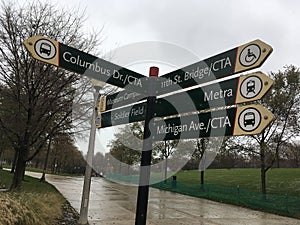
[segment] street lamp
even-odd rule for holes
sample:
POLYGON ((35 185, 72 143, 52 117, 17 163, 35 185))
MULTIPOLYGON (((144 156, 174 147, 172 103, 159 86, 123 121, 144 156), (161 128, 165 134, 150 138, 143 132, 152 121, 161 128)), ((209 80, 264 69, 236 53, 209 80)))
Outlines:
POLYGON ((93 155, 94 155, 95 140, 96 128, 95 119, 97 115, 97 108, 96 108, 100 90, 104 87, 105 83, 97 80, 91 79, 92 84, 94 89, 94 100, 93 111, 91 121, 91 127, 89 141, 87 156, 86 161, 87 161, 84 180, 81 205, 80 211, 80 215, 78 223, 81 224, 88 224, 88 214, 89 198, 91 182, 92 168, 93 155))

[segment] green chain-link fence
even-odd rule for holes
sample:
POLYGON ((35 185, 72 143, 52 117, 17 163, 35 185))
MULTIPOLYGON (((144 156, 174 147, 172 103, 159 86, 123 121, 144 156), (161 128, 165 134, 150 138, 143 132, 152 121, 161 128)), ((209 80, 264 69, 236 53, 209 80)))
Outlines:
POLYGON ((230 187, 220 186, 209 184, 199 185, 201 184, 190 184, 177 181, 171 181, 170 180, 162 182, 151 185, 152 187, 175 192, 192 196, 204 198, 226 203, 233 204, 260 210, 279 214, 293 217, 300 218, 300 197, 297 197, 285 195, 275 195, 269 194, 265 195, 236 187, 230 187))
MULTIPOLYGON (((152 183, 151 187, 174 192, 191 196, 204 198, 216 201, 248 207, 254 209, 270 212, 287 216, 298 218, 300 218, 300 197, 291 196, 285 195, 273 195, 269 194, 265 195, 236 187, 230 187, 220 186, 209 184, 194 184, 186 183, 174 180, 168 180, 153 184, 152 183)), ((125 176, 117 174, 110 174, 106 177, 112 180, 116 180, 128 183, 138 184, 138 176, 125 176)))

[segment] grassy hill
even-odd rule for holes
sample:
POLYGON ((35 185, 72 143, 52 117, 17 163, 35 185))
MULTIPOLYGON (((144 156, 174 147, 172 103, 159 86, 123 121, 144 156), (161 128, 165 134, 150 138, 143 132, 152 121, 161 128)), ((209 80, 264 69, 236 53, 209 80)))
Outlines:
MULTIPOLYGON (((260 193, 261 192, 260 169, 254 169, 207 169, 205 172, 205 184, 211 184, 229 187, 235 187, 239 186, 241 188, 260 193)), ((300 196, 300 169, 286 168, 282 168, 278 169, 270 169, 267 174, 267 194, 278 194, 282 195, 287 194, 291 196, 300 196)), ((191 170, 189 171, 181 171, 177 173, 177 180, 180 182, 195 184, 200 182, 200 172, 195 170, 191 170)))

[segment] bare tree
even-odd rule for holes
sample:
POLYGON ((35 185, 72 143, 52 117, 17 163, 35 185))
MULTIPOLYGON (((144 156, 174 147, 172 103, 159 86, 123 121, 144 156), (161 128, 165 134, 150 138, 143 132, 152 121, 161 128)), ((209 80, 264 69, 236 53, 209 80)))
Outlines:
POLYGON ((6 88, 1 88, 1 101, 6 104, 1 104, 0 115, 0 124, 16 153, 16 166, 11 189, 19 188, 25 171, 26 163, 35 157, 44 146, 49 138, 55 134, 72 128, 72 106, 75 94, 76 86, 79 82, 80 76, 37 61, 31 58, 23 45, 24 40, 34 35, 41 34, 57 40, 66 44, 88 52, 95 48, 99 44, 98 33, 93 34, 86 36, 82 31, 84 19, 84 13, 73 11, 57 10, 55 6, 49 3, 33 2, 27 2, 24 7, 13 4, 13 2, 2 2, 0 14, 0 82, 6 88))
POLYGON ((160 158, 160 159, 164 160, 164 178, 165 182, 167 178, 168 164, 168 160, 172 155, 175 151, 178 144, 179 140, 167 140, 163 141, 155 143, 154 150, 154 154, 158 155, 160 158))
MULTIPOLYGON (((201 138, 196 140, 196 148, 194 154, 198 156, 196 157, 200 160, 199 163, 202 160, 205 154, 206 147, 208 140, 207 138, 201 138)), ((204 182, 204 174, 205 168, 201 168, 200 171, 200 183, 202 188, 203 188, 204 182)))
POLYGON ((300 71, 294 66, 287 66, 284 71, 269 74, 274 78, 275 84, 271 90, 263 99, 261 103, 271 110, 276 119, 260 134, 251 136, 250 140, 240 143, 242 149, 244 150, 258 155, 260 159, 261 179, 261 186, 262 194, 266 195, 266 181, 267 171, 274 166, 277 159, 277 166, 279 166, 280 152, 282 145, 286 144, 293 137, 299 134, 300 124, 298 123, 300 114, 299 115, 300 99, 300 71), (251 138, 257 144, 251 142, 251 138))

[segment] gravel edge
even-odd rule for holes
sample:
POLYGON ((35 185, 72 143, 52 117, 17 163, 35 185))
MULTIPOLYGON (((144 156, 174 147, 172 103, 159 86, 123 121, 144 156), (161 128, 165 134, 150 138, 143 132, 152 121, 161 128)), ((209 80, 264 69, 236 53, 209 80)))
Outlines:
POLYGON ((62 210, 63 216, 56 221, 58 222, 54 224, 56 225, 78 225, 79 215, 79 214, 70 204, 67 200, 66 200, 64 204, 62 204, 62 210))

